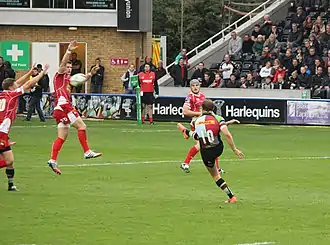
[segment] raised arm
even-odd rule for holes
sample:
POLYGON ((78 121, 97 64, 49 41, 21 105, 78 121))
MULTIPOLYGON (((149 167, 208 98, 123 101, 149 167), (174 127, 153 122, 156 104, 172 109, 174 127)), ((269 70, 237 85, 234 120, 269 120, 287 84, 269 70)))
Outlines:
POLYGON ((30 89, 34 87, 36 83, 42 79, 47 72, 49 67, 49 66, 47 63, 44 67, 44 71, 43 69, 36 77, 34 77, 25 83, 23 86, 24 91, 30 90, 30 89))
POLYGON ((96 74, 96 72, 101 68, 97 66, 94 66, 89 73, 86 74, 86 80, 83 82, 85 82, 91 78, 92 76, 96 74))
POLYGON ((35 68, 35 64, 34 64, 29 71, 29 72, 24 75, 18 79, 17 79, 15 83, 16 83, 16 85, 18 88, 22 86, 24 84, 29 80, 33 70, 35 68))
POLYGON ((77 49, 78 46, 76 41, 74 40, 75 41, 71 41, 66 52, 63 57, 59 67, 58 69, 58 73, 61 74, 63 74, 65 72, 66 68, 66 64, 69 62, 71 53, 73 50, 77 49))

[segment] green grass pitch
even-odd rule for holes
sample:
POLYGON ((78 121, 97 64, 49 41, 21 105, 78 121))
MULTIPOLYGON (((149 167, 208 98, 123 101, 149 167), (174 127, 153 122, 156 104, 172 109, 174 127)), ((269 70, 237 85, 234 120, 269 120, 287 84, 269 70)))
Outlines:
POLYGON ((225 151, 220 162, 222 167, 226 172, 223 176, 237 196, 239 202, 231 205, 225 204, 226 196, 218 189, 200 161, 199 154, 191 165, 191 174, 185 174, 179 167, 193 141, 183 139, 173 123, 159 123, 153 126, 146 125, 138 126, 131 122, 115 121, 87 122, 89 142, 92 149, 103 152, 104 156, 98 159, 84 160, 75 130, 71 130, 70 135, 59 157, 59 162, 63 175, 58 177, 46 166, 52 142, 56 135, 56 129, 52 120, 43 125, 36 120, 30 123, 23 123, 19 117, 11 132, 11 138, 18 142, 14 147, 16 170, 16 184, 20 191, 16 193, 6 192, 7 184, 5 174, 1 170, 0 187, 0 245, 36 244, 40 245, 225 245, 263 243, 289 245, 330 245, 330 190, 329 186, 330 160, 330 137, 329 128, 236 125, 230 127, 237 145, 246 154, 246 160, 237 160, 225 142, 225 151))

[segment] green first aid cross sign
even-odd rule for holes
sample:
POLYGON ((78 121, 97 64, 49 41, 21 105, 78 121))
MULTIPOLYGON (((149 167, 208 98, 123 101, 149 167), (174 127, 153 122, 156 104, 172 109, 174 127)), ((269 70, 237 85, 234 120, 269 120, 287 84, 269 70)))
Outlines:
POLYGON ((30 68, 30 43, 25 41, 3 41, 0 43, 1 55, 5 61, 9 61, 11 64, 13 69, 16 70, 29 70, 30 68))

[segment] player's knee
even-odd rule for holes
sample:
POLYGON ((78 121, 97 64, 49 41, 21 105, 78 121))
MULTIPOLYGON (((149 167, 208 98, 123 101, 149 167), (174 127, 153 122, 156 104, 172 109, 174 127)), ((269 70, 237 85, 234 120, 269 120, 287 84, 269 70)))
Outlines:
POLYGON ((86 128, 87 128, 85 123, 82 121, 77 125, 77 130, 86 130, 86 128))
POLYGON ((200 149, 200 145, 198 144, 196 144, 195 147, 199 152, 200 149))
POLYGON ((7 168, 7 169, 11 169, 14 168, 14 161, 12 160, 6 160, 7 168))
POLYGON ((212 175, 212 177, 214 180, 216 182, 221 179, 221 177, 219 173, 218 173, 214 175, 212 175))

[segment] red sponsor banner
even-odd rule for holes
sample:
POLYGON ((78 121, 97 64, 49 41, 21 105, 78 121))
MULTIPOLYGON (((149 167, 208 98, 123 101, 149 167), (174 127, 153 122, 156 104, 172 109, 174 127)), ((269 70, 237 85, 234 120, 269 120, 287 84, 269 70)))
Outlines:
POLYGON ((128 66, 129 62, 128 58, 110 58, 110 64, 114 66, 128 66))

